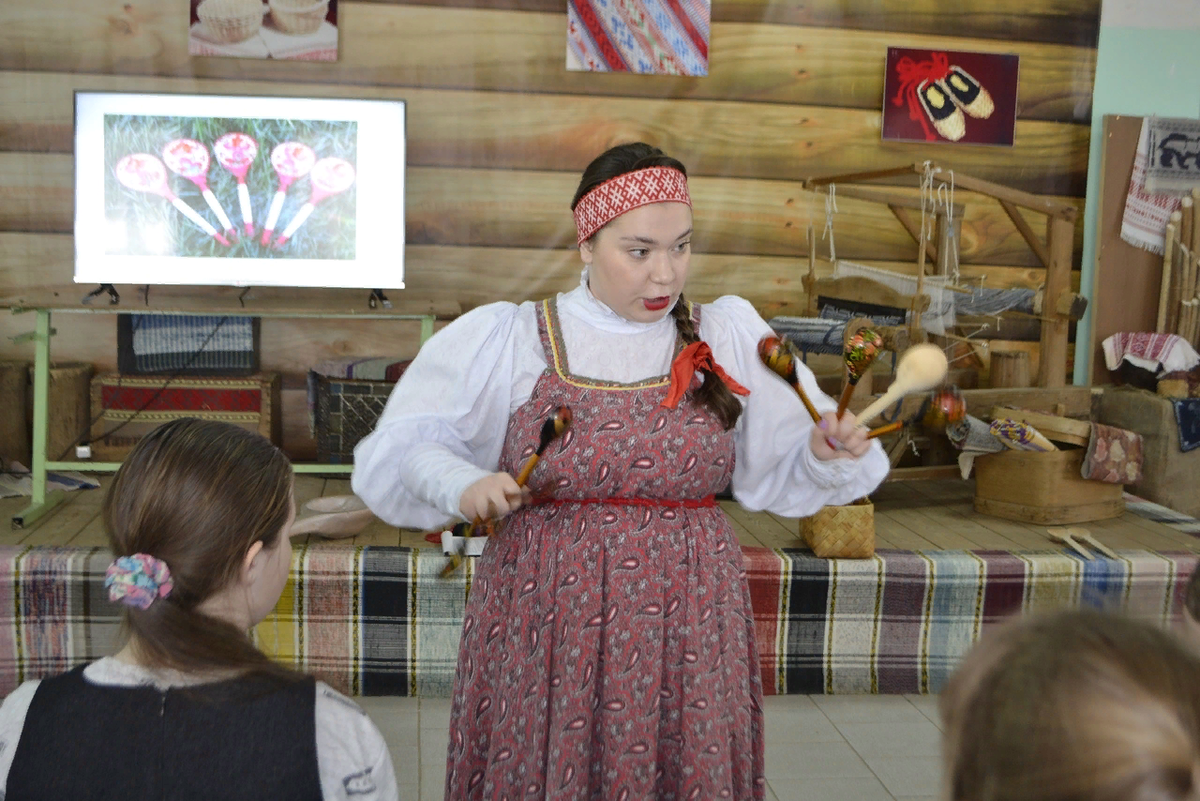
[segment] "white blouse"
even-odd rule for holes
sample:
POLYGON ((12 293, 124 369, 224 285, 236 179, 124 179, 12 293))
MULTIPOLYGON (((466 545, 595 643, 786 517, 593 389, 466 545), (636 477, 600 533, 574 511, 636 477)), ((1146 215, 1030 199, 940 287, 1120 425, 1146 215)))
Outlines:
MULTIPOLYGON (((452 322, 425 343, 394 390, 374 431, 356 446, 352 488, 380 518, 394 525, 430 529, 458 517, 461 494, 474 482, 496 471, 510 415, 530 398, 535 384, 548 368, 537 330, 537 303, 498 303, 479 307, 452 322)), ((759 361, 757 343, 772 330, 745 299, 727 295, 701 307, 700 334, 725 372, 752 392, 738 397, 744 408, 734 430, 736 463, 732 481, 733 496, 743 507, 794 517, 809 515, 825 505, 845 504, 867 494, 881 483, 890 467, 878 441, 862 459, 817 460, 809 449, 812 422, 792 388, 759 361)), ((584 277, 580 287, 557 297, 558 316, 572 374, 610 382, 631 383, 669 374, 677 329, 671 315, 651 324, 625 320, 593 296, 584 277)), ((799 377, 813 404, 822 412, 836 409, 836 403, 820 391, 810 370, 797 362, 799 377)))

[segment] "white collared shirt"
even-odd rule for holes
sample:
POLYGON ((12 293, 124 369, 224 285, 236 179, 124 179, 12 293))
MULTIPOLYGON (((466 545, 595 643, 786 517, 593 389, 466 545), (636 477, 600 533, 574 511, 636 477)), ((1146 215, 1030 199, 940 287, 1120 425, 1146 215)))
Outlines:
MULTIPOLYGON (((433 529, 458 516, 460 495, 474 482, 497 470, 509 416, 529 399, 536 383, 548 368, 536 326, 540 303, 498 303, 478 307, 449 324, 424 345, 391 395, 375 430, 356 446, 352 488, 378 516, 394 525, 433 529)), ((751 390, 735 430, 736 463, 732 482, 735 499, 749 510, 768 510, 784 516, 805 516, 825 505, 845 504, 871 492, 887 475, 889 464, 878 442, 859 460, 817 461, 808 445, 813 423, 790 386, 762 364, 757 353, 757 342, 772 331, 747 301, 732 295, 702 306, 700 333, 716 360, 732 378, 751 390)), ((586 285, 586 272, 578 288, 557 296, 558 316, 572 374, 611 382, 630 383, 669 373, 677 330, 671 314, 652 324, 625 320, 593 296, 586 285)), ((819 411, 835 410, 837 404, 819 390, 810 370, 797 363, 802 384, 819 411)))

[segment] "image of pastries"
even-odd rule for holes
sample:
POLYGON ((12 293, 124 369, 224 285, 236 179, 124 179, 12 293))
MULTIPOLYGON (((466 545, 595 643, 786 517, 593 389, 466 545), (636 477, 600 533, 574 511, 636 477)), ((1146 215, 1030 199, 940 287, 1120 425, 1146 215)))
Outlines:
POLYGON ((975 118, 984 119, 990 117, 995 108, 993 100, 988 91, 968 73, 960 67, 951 66, 945 79, 938 81, 939 85, 950 95, 955 103, 967 114, 975 118))
POLYGON ((917 95, 924 110, 938 132, 942 137, 951 141, 957 141, 965 135, 965 120, 961 111, 938 84, 924 80, 917 86, 917 95))

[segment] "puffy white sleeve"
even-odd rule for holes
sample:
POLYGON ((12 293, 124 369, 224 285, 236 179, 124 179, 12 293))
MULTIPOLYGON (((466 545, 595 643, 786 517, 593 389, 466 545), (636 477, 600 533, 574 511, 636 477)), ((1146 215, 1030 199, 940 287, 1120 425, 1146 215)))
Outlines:
POLYGON ((532 304, 497 303, 479 307, 453 321, 427 341, 395 387, 374 431, 355 447, 351 488, 377 516, 393 525, 432 529, 459 515, 459 500, 464 489, 497 469, 513 398, 527 372, 528 351, 539 347, 532 304))
MULTIPOLYGON (((760 362, 757 343, 773 331, 746 300, 727 295, 702 307, 701 334, 713 350, 715 360, 752 394, 743 398, 743 413, 735 429, 736 461, 732 484, 734 497, 742 506, 755 511, 766 510, 789 517, 808 516, 826 505, 842 505, 869 494, 882 482, 890 466, 880 444, 874 441, 869 452, 859 459, 817 460, 810 448, 811 431, 814 424, 792 387, 760 362)), ((798 376, 811 401, 820 412, 836 410, 836 402, 820 391, 811 370, 797 361, 798 376)))

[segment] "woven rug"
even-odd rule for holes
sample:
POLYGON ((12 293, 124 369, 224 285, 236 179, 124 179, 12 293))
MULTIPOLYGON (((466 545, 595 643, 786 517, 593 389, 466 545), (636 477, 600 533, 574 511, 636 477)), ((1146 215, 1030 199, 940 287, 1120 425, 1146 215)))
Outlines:
MULTIPOLYGON (((1187 579, 1197 566, 1196 553, 1126 549, 1117 560, 1084 561, 1064 551, 880 551, 866 560, 820 560, 804 549, 744 548, 765 693, 937 693, 968 648, 983 632, 1009 615, 1080 606, 1114 609, 1161 626, 1171 625, 1178 616, 1187 579)), ((346 694, 445 697, 451 694, 461 622, 472 575, 440 578, 445 559, 434 549, 321 545, 296 548, 291 578, 274 612, 253 633, 260 647, 288 664, 312 673, 346 694)), ((115 651, 120 625, 120 609, 109 602, 102 581, 112 556, 102 548, 0 547, 0 696, 24 680, 55 674, 115 651)), ((1200 521, 1129 496, 1130 511, 1200 537, 1200 521)))

